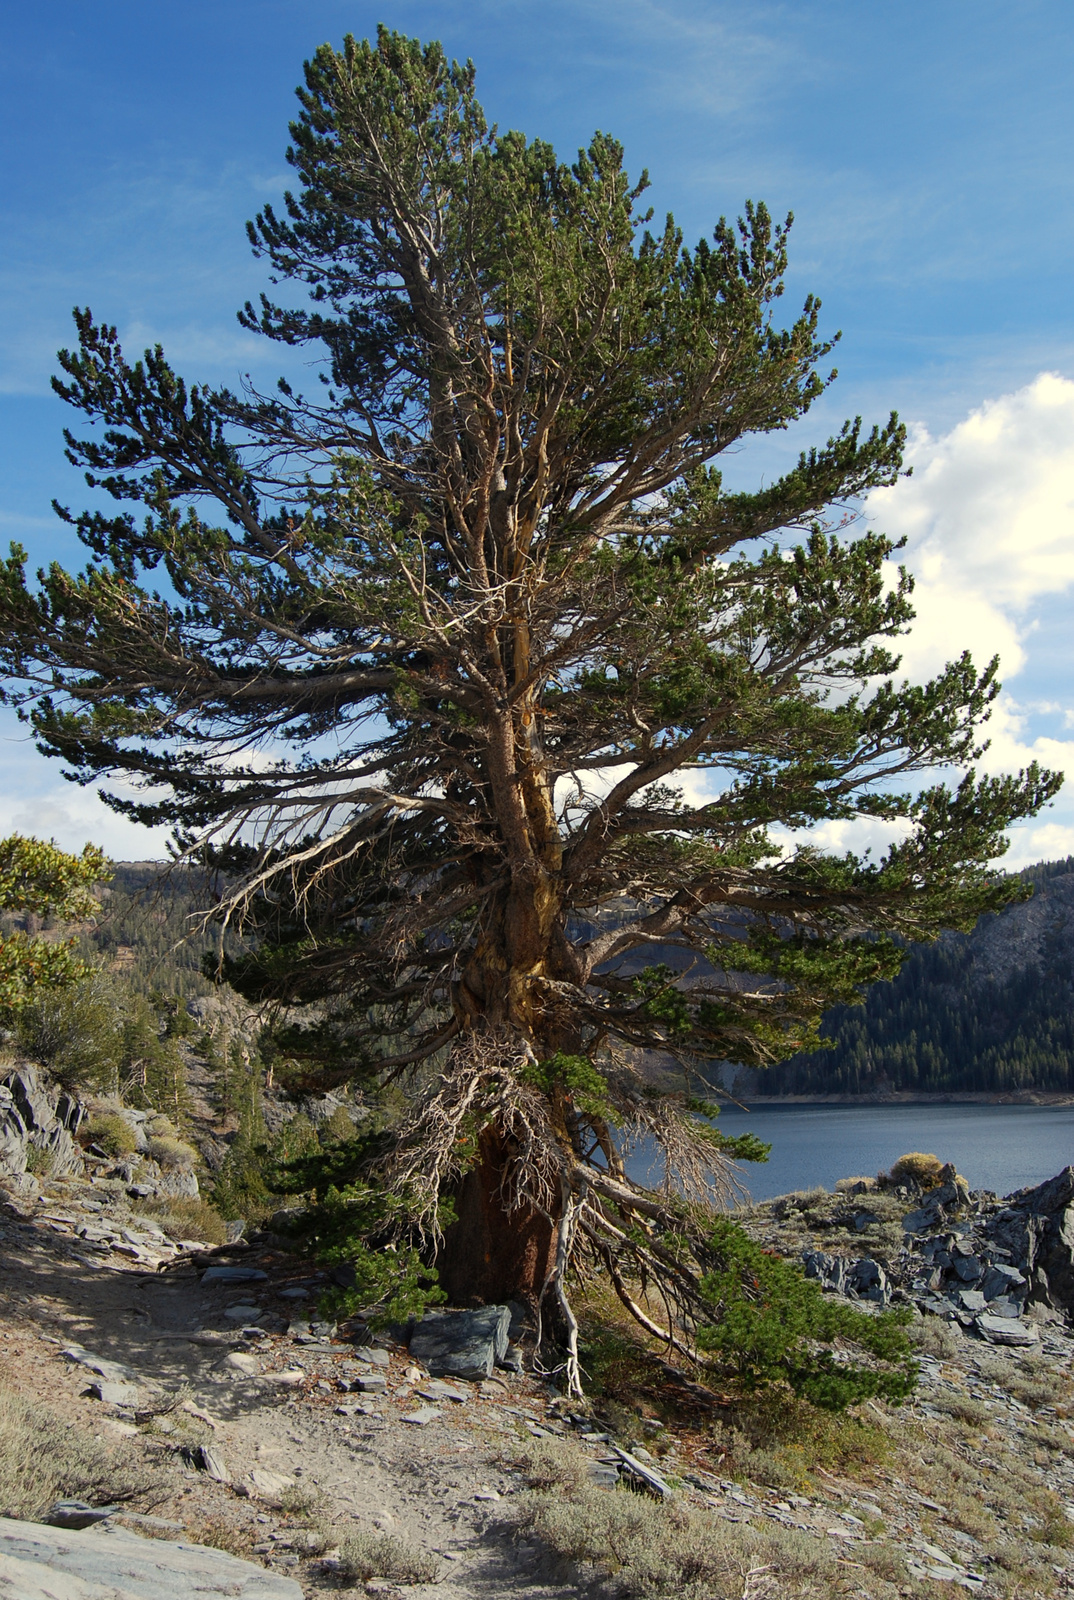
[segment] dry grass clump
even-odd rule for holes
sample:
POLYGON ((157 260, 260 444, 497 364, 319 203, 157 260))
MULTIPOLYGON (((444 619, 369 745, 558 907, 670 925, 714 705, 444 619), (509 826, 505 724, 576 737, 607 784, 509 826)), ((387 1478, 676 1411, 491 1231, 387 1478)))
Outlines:
POLYGON ((140 1200, 136 1208, 139 1214, 154 1219, 171 1238, 198 1240, 215 1245, 227 1243, 227 1233, 224 1219, 204 1197, 165 1197, 167 1198, 140 1200))
POLYGON ((189 1523, 183 1536, 187 1540, 218 1549, 246 1560, 256 1560, 253 1554, 255 1535, 249 1528, 219 1515, 201 1517, 196 1523, 189 1523))
POLYGON ((943 1163, 934 1154, 921 1152, 908 1152, 897 1159, 890 1169, 889 1180, 895 1184, 905 1184, 912 1183, 926 1189, 939 1186, 943 1163))
POLYGON ((933 1398, 931 1402, 935 1409, 979 1431, 987 1426, 993 1419, 992 1414, 982 1402, 969 1395, 944 1394, 933 1398))
POLYGON ((841 1178, 837 1180, 835 1186, 835 1192, 840 1194, 851 1193, 851 1194, 875 1191, 878 1187, 878 1180, 875 1176, 858 1175, 841 1178))
POLYGON ((766 1592, 818 1598, 830 1595, 836 1571, 835 1557, 822 1541, 777 1527, 764 1532, 709 1516, 678 1501, 663 1504, 624 1489, 610 1491, 592 1486, 576 1451, 550 1440, 523 1445, 516 1458, 532 1488, 519 1502, 520 1527, 539 1538, 563 1560, 585 1565, 615 1579, 616 1594, 627 1600, 738 1600, 749 1590, 750 1575, 769 1574, 777 1586, 766 1592))
POLYGON ((124 1442, 105 1443, 60 1417, 32 1397, 0 1387, 0 1515, 31 1521, 59 1498, 81 1498, 96 1504, 109 1504, 128 1500, 149 1488, 151 1480, 147 1468, 133 1449, 124 1442))
POLYGON ((91 1116, 79 1131, 80 1142, 96 1145, 110 1156, 117 1157, 135 1152, 137 1148, 137 1137, 133 1128, 123 1116, 113 1112, 101 1112, 91 1116))
POLYGON ((963 1352, 963 1342, 953 1326, 937 1317, 925 1316, 917 1323, 910 1326, 907 1331, 911 1344, 916 1351, 925 1356, 947 1361, 954 1361, 963 1352))
POLYGON ((417 1550, 407 1542, 393 1535, 364 1531, 358 1531, 344 1535, 340 1543, 339 1574, 346 1582, 363 1583, 375 1579, 383 1579, 403 1584, 431 1583, 436 1581, 439 1568, 435 1559, 417 1550))
POLYGON ((1005 1388, 1010 1395, 1034 1411, 1044 1406, 1068 1406, 1074 1398, 1074 1384, 1068 1371, 1058 1370, 1046 1357, 1031 1354, 1020 1357, 1015 1363, 1008 1362, 978 1363, 982 1375, 1005 1388))
POLYGON ((300 1519, 311 1519, 321 1514, 326 1504, 326 1497, 314 1487, 304 1484, 291 1484, 284 1489, 279 1498, 279 1507, 285 1514, 300 1519))
POLYGON ((154 1136, 149 1139, 146 1154, 165 1170, 187 1170, 192 1169, 197 1159, 197 1153, 191 1146, 176 1138, 154 1136))

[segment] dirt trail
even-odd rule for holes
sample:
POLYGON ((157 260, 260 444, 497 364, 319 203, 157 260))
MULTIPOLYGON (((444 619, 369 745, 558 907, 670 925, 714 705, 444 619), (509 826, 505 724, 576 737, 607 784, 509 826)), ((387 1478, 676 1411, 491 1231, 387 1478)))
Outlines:
MULTIPOLYGON (((407 1588, 414 1599, 487 1600, 501 1596, 548 1600, 578 1593, 539 1572, 534 1549, 515 1543, 505 1503, 520 1483, 502 1463, 503 1446, 543 1415, 544 1391, 528 1377, 463 1386, 466 1402, 426 1406, 406 1375, 407 1353, 393 1349, 384 1368, 362 1365, 353 1346, 284 1333, 244 1335, 225 1314, 232 1305, 257 1303, 271 1317, 289 1304, 276 1293, 303 1270, 292 1258, 254 1250, 230 1258, 269 1272, 268 1282, 204 1285, 195 1259, 167 1256, 163 1270, 147 1270, 153 1247, 141 1248, 142 1260, 88 1252, 74 1230, 89 1219, 94 1227, 124 1218, 138 1230, 121 1197, 86 1182, 50 1186, 49 1203, 6 1205, 0 1215, 0 1380, 101 1434, 135 1436, 159 1466, 160 1488, 141 1508, 184 1524, 186 1537, 227 1543, 298 1579, 308 1595, 341 1591, 332 1566, 304 1553, 300 1521, 272 1505, 282 1492, 265 1473, 292 1480, 290 1498, 307 1489, 322 1522, 394 1533, 438 1561, 439 1582, 407 1588), (117 1376, 139 1382, 138 1410, 114 1407, 85 1394, 96 1374, 62 1353, 72 1345, 131 1370, 117 1376), (232 1481, 222 1485, 183 1461, 180 1446, 206 1444, 232 1481), (139 1429, 134 1420, 182 1388, 213 1426, 184 1408, 139 1429), (359 1371, 385 1373, 384 1397, 344 1392, 359 1371), (440 1413, 422 1425, 402 1420, 420 1408, 440 1413), (259 1490, 249 1477, 253 1471, 270 1487, 259 1490)), ((370 1590, 390 1595, 391 1583, 372 1583, 370 1590)))

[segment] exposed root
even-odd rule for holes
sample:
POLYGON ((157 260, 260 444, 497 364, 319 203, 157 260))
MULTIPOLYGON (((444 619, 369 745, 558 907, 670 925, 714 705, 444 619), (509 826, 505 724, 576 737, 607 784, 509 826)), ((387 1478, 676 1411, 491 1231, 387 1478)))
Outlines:
POLYGON ((501 1189, 501 1199, 506 1212, 530 1207, 550 1217, 555 1216, 565 1158, 543 1097, 517 1080, 518 1047, 494 1036, 469 1037, 454 1050, 434 1089, 417 1104, 399 1128, 394 1148, 382 1163, 382 1182, 408 1204, 409 1218, 424 1243, 438 1245, 441 1238, 439 1207, 441 1192, 460 1177, 465 1166, 460 1152, 467 1150, 475 1127, 496 1123, 517 1152, 501 1189))

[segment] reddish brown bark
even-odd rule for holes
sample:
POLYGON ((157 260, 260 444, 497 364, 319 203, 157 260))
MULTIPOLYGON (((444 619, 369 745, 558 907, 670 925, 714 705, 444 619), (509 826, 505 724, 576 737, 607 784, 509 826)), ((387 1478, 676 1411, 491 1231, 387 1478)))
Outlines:
POLYGON ((463 1305, 502 1303, 510 1298, 534 1304, 543 1288, 554 1259, 554 1229, 548 1218, 530 1206, 507 1212, 500 1193, 510 1152, 501 1134, 491 1127, 480 1135, 480 1156, 453 1196, 458 1219, 448 1227, 436 1262, 441 1285, 452 1303, 463 1305))

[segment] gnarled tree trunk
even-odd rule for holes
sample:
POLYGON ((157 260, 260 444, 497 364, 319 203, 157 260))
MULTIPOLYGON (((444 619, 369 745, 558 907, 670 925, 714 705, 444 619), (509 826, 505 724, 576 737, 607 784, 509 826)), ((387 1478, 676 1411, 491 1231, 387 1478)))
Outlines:
POLYGON ((446 1229, 436 1262, 441 1286, 455 1304, 500 1303, 514 1298, 535 1307, 552 1269, 555 1256, 555 1227, 550 1217, 525 1203, 509 1211, 504 1202, 502 1189, 513 1154, 510 1143, 496 1127, 490 1125, 480 1134, 478 1159, 463 1178, 454 1196, 457 1220, 446 1229))

